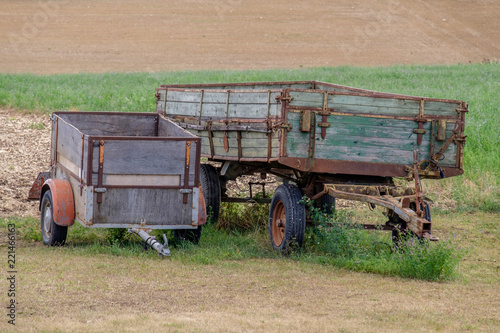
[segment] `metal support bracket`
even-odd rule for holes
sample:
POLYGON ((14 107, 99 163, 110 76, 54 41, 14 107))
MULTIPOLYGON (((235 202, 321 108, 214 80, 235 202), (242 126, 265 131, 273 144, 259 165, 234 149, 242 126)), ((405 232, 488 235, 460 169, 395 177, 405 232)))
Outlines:
POLYGON ((408 208, 410 199, 416 200, 417 194, 396 198, 391 195, 368 195, 357 193, 346 192, 342 186, 339 187, 334 184, 324 184, 324 190, 312 198, 314 201, 323 195, 328 194, 336 198, 350 200, 365 202, 387 208, 396 214, 407 223, 409 229, 418 236, 423 238, 427 238, 432 241, 436 241, 440 239, 431 235, 431 222, 421 217, 412 209, 408 208))

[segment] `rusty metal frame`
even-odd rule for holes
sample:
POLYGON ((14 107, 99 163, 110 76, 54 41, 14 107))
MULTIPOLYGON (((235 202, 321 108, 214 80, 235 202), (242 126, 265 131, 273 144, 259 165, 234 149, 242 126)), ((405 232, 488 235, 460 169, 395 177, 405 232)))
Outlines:
MULTIPOLYGON (((386 177, 406 177, 408 174, 407 166, 402 164, 392 164, 369 162, 345 161, 322 159, 314 159, 314 164, 311 168, 309 164, 309 158, 281 157, 277 161, 281 164, 300 171, 305 172, 336 174, 367 175, 386 177)), ((463 169, 459 169, 452 167, 442 167, 447 177, 455 176, 463 174, 463 169)), ((438 171, 435 176, 430 175, 426 178, 440 178, 438 171)))
POLYGON ((364 89, 311 80, 312 81, 284 81, 262 82, 231 83, 213 84, 179 84, 161 85, 156 89, 157 93, 157 98, 159 98, 158 90, 178 91, 193 90, 211 88, 210 91, 217 92, 236 92, 240 93, 251 92, 265 92, 269 91, 279 93, 283 92, 284 90, 306 92, 314 92, 316 93, 324 91, 316 87, 320 85, 338 89, 347 90, 349 91, 326 91, 330 94, 362 96, 380 98, 405 99, 419 101, 423 100, 426 101, 445 102, 458 103, 460 104, 464 102, 457 100, 421 97, 390 93, 386 93, 364 89), (255 89, 246 90, 239 90, 246 87, 261 86, 266 86, 275 87, 280 85, 288 88, 255 89), (299 89, 292 86, 302 84, 309 84, 312 89, 299 89), (237 87, 241 89, 228 89, 225 87, 237 87))
POLYGON ((418 215, 418 213, 409 208, 404 207, 409 200, 417 200, 416 195, 400 197, 399 199, 390 195, 385 195, 353 193, 339 190, 335 184, 325 184, 323 191, 314 196, 312 199, 315 200, 326 194, 336 198, 350 200, 365 202, 375 205, 381 206, 386 208, 398 215, 403 221, 407 222, 407 228, 420 237, 432 240, 438 240, 437 238, 431 235, 431 222, 426 220, 418 215), (407 197, 407 201, 403 199, 407 197))

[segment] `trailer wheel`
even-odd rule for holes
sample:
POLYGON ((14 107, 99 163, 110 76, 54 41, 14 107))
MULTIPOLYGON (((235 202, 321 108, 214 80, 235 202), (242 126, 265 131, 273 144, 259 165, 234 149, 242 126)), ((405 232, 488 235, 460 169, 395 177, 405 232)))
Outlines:
POLYGON ((53 202, 51 190, 47 190, 43 196, 41 204, 41 231, 44 244, 51 246, 59 246, 64 244, 66 240, 68 226, 60 226, 55 223, 53 217, 53 202))
POLYGON ((213 223, 217 223, 219 215, 220 210, 221 196, 221 191, 218 174, 216 170, 212 165, 206 164, 201 164, 200 171, 200 176, 202 191, 205 200, 207 215, 207 221, 211 221, 213 223))
POLYGON ((300 190, 297 186, 288 184, 283 184, 276 189, 271 202, 269 217, 268 230, 269 235, 273 249, 287 255, 291 248, 295 246, 299 247, 302 246, 304 236, 306 220, 306 211, 304 205, 298 203, 302 197, 300 190))
POLYGON ((174 232, 174 236, 177 241, 180 242, 188 241, 194 244, 198 244, 201 237, 202 228, 203 227, 199 225, 197 229, 175 229, 174 232))
POLYGON ((336 204, 335 197, 332 196, 328 194, 326 194, 321 197, 318 201, 319 208, 326 214, 330 215, 334 213, 336 209, 336 204))

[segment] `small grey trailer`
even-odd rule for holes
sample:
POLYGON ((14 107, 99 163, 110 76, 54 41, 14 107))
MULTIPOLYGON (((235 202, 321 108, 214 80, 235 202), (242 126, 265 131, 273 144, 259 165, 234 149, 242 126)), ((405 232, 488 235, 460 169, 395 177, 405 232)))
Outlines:
POLYGON ((77 221, 86 227, 103 228, 126 228, 138 235, 162 255, 170 255, 168 246, 160 243, 147 233, 153 229, 174 229, 175 236, 196 242, 200 239, 202 224, 206 222, 205 206, 199 183, 201 143, 198 138, 159 114, 150 113, 96 112, 56 112, 52 114, 51 161, 50 171, 39 174, 28 197, 40 200, 41 226, 44 243, 50 245, 64 244, 67 234, 67 228, 77 221))

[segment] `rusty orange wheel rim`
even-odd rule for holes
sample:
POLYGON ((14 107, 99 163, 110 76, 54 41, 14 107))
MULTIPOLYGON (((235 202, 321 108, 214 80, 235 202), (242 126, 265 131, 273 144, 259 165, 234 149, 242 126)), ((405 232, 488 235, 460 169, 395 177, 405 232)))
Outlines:
POLYGON ((272 237, 274 245, 279 246, 282 244, 285 234, 286 216, 285 211, 285 207, 282 201, 278 201, 273 212, 272 221, 272 225, 271 229, 272 233, 272 237))

